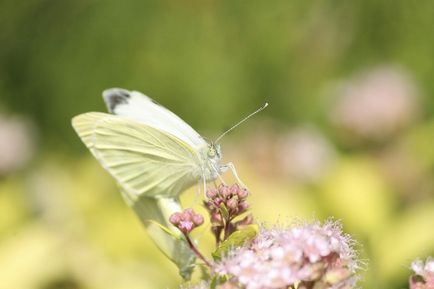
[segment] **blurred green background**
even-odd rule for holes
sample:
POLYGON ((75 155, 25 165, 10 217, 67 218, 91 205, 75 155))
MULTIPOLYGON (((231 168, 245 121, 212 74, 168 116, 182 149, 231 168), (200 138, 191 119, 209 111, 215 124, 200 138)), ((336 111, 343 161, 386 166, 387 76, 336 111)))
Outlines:
MULTIPOLYGON (((268 100, 270 107, 223 140, 224 159, 233 161, 252 192, 252 210, 258 222, 289 222, 293 217, 326 219, 329 215, 342 220, 345 229, 360 243, 361 258, 368 263, 361 284, 363 288, 405 288, 412 259, 434 254, 434 36, 434 2, 430 0, 410 1, 400 0, 330 1, 262 1, 206 0, 164 1, 32 0, 20 1, 2 0, 0 7, 0 287, 7 289, 51 289, 176 288, 180 281, 174 266, 157 251, 131 210, 124 203, 113 182, 87 151, 71 128, 70 120, 74 115, 89 111, 106 111, 100 93, 109 86, 141 90, 172 110, 204 135, 211 139, 268 100)), ((197 204, 194 187, 184 198, 187 205, 197 204)))

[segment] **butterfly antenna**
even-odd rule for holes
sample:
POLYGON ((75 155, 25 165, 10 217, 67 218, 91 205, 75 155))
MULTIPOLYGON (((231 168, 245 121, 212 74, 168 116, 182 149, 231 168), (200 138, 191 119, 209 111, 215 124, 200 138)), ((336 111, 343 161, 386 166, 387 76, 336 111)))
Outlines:
POLYGON ((263 110, 268 106, 268 105, 267 101, 264 105, 255 111, 251 113, 247 116, 245 117, 237 123, 223 133, 218 137, 214 143, 218 143, 223 137, 241 124, 247 120, 251 117, 263 110))

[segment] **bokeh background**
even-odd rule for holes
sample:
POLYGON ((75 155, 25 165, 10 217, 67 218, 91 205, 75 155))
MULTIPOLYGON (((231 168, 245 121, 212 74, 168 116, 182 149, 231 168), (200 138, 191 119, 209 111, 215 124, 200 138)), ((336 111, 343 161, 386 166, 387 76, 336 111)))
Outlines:
MULTIPOLYGON (((362 288, 406 288, 410 262, 415 258, 434 254, 434 36, 434 2, 430 0, 409 1, 399 0, 330 1, 277 0, 273 1, 195 0, 174 1, 158 0, 103 1, 99 0, 32 0, 22 1, 2 0, 0 7, 0 287, 6 289, 54 289, 177 288, 180 281, 174 266, 157 251, 134 214, 124 203, 113 182, 85 148, 71 128, 70 117, 88 111, 105 111, 101 91, 112 86, 142 91, 175 112, 210 140, 268 100, 270 107, 223 139, 224 159, 233 161, 252 192, 252 211, 258 220, 265 223, 290 222, 292 218, 338 218, 360 244, 361 258, 367 262, 362 288)), ((187 205, 197 205, 194 188, 183 197, 187 205)))

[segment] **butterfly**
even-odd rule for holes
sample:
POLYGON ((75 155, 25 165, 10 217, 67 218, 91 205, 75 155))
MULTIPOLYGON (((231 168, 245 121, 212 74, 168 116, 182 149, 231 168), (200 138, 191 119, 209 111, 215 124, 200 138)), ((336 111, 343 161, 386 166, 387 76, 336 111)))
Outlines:
POLYGON ((147 227, 148 232, 163 252, 171 258, 185 275, 189 274, 192 257, 189 251, 183 253, 184 247, 177 239, 169 238, 158 227, 170 228, 168 221, 170 214, 181 210, 179 195, 188 188, 201 181, 205 191, 206 183, 218 179, 223 172, 229 169, 241 185, 245 187, 239 178, 233 163, 221 164, 221 150, 218 141, 231 130, 267 105, 248 116, 224 133, 214 142, 209 143, 190 126, 176 115, 147 96, 137 91, 130 91, 120 88, 113 88, 103 91, 103 98, 110 113, 92 112, 81 114, 72 118, 72 125, 81 139, 94 156, 118 183, 124 198, 135 211, 147 227))
POLYGON ((82 140, 102 165, 113 177, 123 189, 136 196, 161 197, 175 197, 201 180, 205 187, 207 182, 215 180, 225 171, 231 169, 238 181, 242 184, 232 163, 221 165, 221 146, 215 142, 208 143, 190 126, 179 117, 150 98, 139 92, 116 88, 103 91, 103 98, 111 114, 95 112, 84 113, 73 118, 72 125, 82 140))

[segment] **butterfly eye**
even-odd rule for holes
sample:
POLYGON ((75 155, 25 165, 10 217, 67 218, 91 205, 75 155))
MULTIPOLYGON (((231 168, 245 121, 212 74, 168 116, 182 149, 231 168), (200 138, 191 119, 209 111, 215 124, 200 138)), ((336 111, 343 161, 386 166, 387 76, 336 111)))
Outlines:
POLYGON ((215 148, 211 147, 208 151, 208 157, 213 158, 216 156, 216 152, 215 148))

